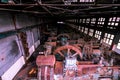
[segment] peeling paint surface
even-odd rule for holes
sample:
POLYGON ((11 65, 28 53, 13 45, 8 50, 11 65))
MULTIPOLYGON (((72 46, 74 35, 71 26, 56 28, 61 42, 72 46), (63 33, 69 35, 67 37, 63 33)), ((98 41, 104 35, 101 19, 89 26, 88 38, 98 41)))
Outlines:
POLYGON ((15 36, 11 36, 0 40, 0 76, 7 70, 19 59, 22 54, 18 45, 19 45, 17 40, 17 36, 13 35, 15 36))

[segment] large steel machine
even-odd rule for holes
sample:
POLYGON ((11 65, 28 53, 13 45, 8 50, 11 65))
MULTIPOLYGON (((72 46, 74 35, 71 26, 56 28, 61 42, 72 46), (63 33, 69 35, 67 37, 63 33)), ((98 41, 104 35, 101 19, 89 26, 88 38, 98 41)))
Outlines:
MULTIPOLYGON (((109 78, 108 80, 113 80, 111 79, 113 78, 108 76, 112 76, 112 72, 112 68, 108 68, 111 69, 111 71, 110 75, 102 75, 103 66, 101 62, 101 65, 99 62, 96 64, 94 64, 94 61, 90 60, 90 57, 94 56, 92 55, 99 56, 100 56, 100 51, 97 47, 96 53, 94 47, 96 47, 92 43, 94 43, 94 41, 91 41, 93 42, 89 45, 83 40, 81 39, 75 40, 70 40, 70 38, 68 34, 61 34, 56 37, 49 37, 48 40, 49 38, 48 42, 45 43, 46 47, 46 49, 43 53, 45 54, 43 55, 38 55, 37 60, 36 58, 36 63, 38 67, 38 80, 94 80, 103 79, 100 76, 110 77, 109 78), (84 58, 85 56, 87 60, 84 60, 84 58), (73 41, 75 42, 73 43, 72 41, 73 41), (95 77, 96 76, 98 77, 95 77)), ((104 69, 103 73, 105 73, 105 71, 104 69)), ((105 68, 107 70, 109 69, 107 68, 105 68)), ((99 59, 98 61, 100 61, 99 59)))

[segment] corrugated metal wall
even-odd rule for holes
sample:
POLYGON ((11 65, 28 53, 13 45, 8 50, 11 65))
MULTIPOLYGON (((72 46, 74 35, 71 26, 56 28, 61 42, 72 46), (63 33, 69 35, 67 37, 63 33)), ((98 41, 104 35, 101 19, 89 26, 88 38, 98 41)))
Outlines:
MULTIPOLYGON (((39 24, 41 23, 41 20, 35 18, 35 17, 25 14, 14 14, 14 15, 8 12, 0 12, 0 76, 4 75, 6 73, 7 75, 6 71, 9 72, 8 70, 12 67, 10 66, 18 66, 13 64, 19 64, 22 66, 24 65, 20 63, 17 63, 16 62, 23 56, 25 58, 24 61, 29 58, 38 46, 40 43, 40 28, 39 26, 34 26, 39 24), (23 48, 28 48, 28 54, 26 57, 25 49, 23 48), (22 36, 25 36, 24 39, 21 38, 24 38, 20 36, 21 32, 22 33, 26 34, 22 36), (32 26, 33 26, 35 27, 30 28, 28 28, 32 26), (25 43, 24 41, 25 39, 26 41, 25 43), (10 33, 11 35, 8 34, 10 33), (26 42, 26 46, 25 45, 26 42), (26 29, 27 28, 29 29, 26 29), (21 31, 18 31, 19 30, 21 31)), ((17 74, 13 74, 13 76, 15 75, 17 74)), ((15 72, 15 70, 12 71, 15 72)))

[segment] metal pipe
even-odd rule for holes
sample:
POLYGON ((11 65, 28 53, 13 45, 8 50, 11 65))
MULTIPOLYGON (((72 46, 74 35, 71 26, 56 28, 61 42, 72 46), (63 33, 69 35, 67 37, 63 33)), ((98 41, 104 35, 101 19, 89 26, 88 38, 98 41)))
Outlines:
POLYGON ((44 76, 44 80, 47 80, 47 78, 48 66, 45 66, 45 71, 44 76))
POLYGON ((8 11, 19 12, 28 13, 41 14, 45 14, 46 12, 33 11, 21 10, 9 9, 4 8, 0 8, 0 11, 8 11))
MULTIPOLYGON (((74 4, 70 5, 58 4, 41 4, 41 6, 53 6, 66 7, 71 7, 84 6, 92 6, 96 7, 99 6, 97 7, 102 6, 120 6, 120 4, 96 4, 98 5, 90 4, 74 4)), ((2 7, 9 6, 25 6, 23 7, 32 6, 40 6, 37 4, 11 4, 13 5, 9 4, 0 4, 0 8, 2 5, 2 7)))
POLYGON ((41 6, 43 5, 39 2, 37 2, 38 4, 39 5, 47 12, 52 16, 54 16, 52 12, 44 6, 41 6))
POLYGON ((38 71, 38 80, 42 80, 41 77, 41 68, 39 66, 38 71))
POLYGON ((50 72, 50 80, 54 80, 54 77, 53 79, 54 75, 54 69, 55 68, 51 67, 50 72))

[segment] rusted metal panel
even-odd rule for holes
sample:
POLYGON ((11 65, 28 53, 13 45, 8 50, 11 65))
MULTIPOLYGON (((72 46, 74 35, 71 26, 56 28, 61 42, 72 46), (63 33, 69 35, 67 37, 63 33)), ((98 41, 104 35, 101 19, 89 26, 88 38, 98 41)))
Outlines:
POLYGON ((0 77, 3 73, 4 75, 4 72, 8 70, 22 55, 22 53, 20 49, 21 49, 20 46, 19 42, 18 41, 17 36, 13 35, 15 36, 11 36, 3 39, 0 39, 0 77))
POLYGON ((2 76, 1 75, 2 80, 19 80, 17 79, 13 79, 15 76, 23 66, 25 63, 24 57, 22 56, 8 69, 2 76))
POLYGON ((27 37, 27 41, 29 49, 35 42, 39 40, 39 34, 37 33, 39 33, 37 29, 38 28, 33 28, 32 30, 28 30, 26 31, 27 37))
POLYGON ((28 18, 29 20, 29 17, 24 14, 17 14, 16 17, 16 27, 20 29, 20 28, 30 25, 29 22, 28 18))
POLYGON ((34 44, 39 38, 38 32, 37 28, 33 28, 35 29, 32 29, 34 40, 34 44))
POLYGON ((11 31, 9 30, 14 30, 14 28, 12 18, 10 14, 9 13, 1 12, 0 10, 0 32, 11 31))
POLYGON ((35 19, 35 18, 26 14, 17 14, 16 17, 16 27, 20 29, 20 28, 28 26, 31 26, 36 24, 35 19))
POLYGON ((54 70, 55 74, 63 74, 63 70, 64 66, 63 67, 63 62, 56 61, 55 66, 55 72, 54 70))
POLYGON ((39 66, 46 66, 44 65, 48 66, 46 65, 50 66, 54 66, 55 62, 55 56, 53 55, 49 55, 45 56, 43 55, 39 55, 36 60, 36 64, 39 66))
POLYGON ((46 45, 48 45, 56 47, 57 43, 55 42, 45 42, 46 45))
MULTIPOLYGON (((40 71, 39 78, 38 80, 50 80, 51 74, 50 75, 51 71, 51 67, 47 67, 43 66, 39 68, 39 73, 40 71)), ((53 76, 52 75, 52 77, 53 77, 53 76)))
POLYGON ((27 38, 28 47, 31 48, 33 44, 33 40, 32 35, 33 34, 31 30, 28 30, 27 32, 26 30, 27 38))

